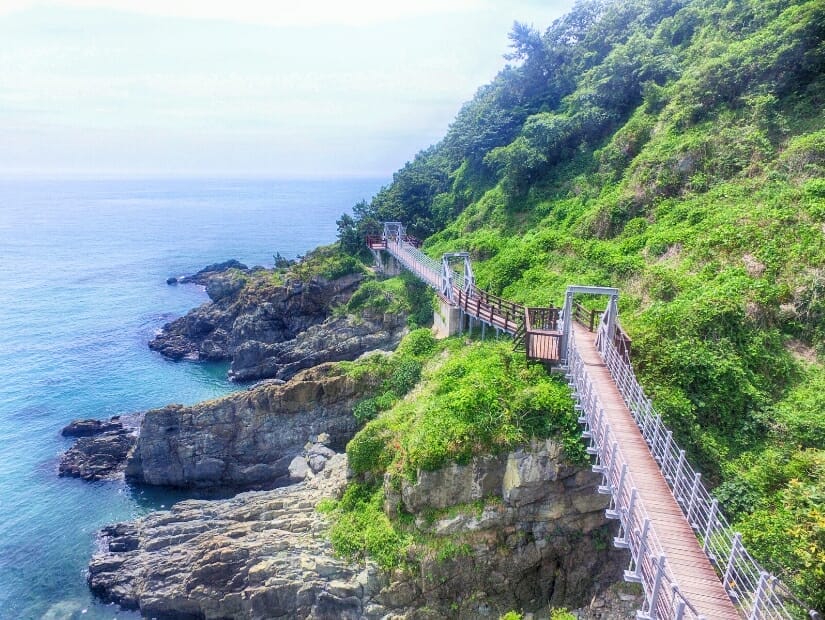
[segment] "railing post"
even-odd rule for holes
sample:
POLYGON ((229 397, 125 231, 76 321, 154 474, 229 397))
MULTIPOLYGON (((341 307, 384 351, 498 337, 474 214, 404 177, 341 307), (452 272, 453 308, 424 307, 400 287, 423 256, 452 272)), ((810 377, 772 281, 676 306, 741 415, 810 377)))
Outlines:
MULTIPOLYGON (((647 538, 650 526, 650 519, 645 517, 643 522, 642 529, 640 534, 639 547, 635 557, 635 565, 632 571, 628 570, 624 572, 624 579, 631 582, 640 583, 642 580, 641 567, 644 560, 644 556, 646 552, 647 542, 647 538)), ((631 542, 631 558, 633 558, 632 540, 631 542)))
POLYGON ((614 507, 611 511, 609 508, 606 512, 607 519, 621 519, 621 503, 622 491, 628 468, 627 463, 623 463, 617 487, 615 489, 611 489, 612 493, 614 507))
POLYGON ((753 602, 753 606, 748 617, 748 620, 759 620, 760 618, 759 611, 768 581, 769 575, 766 571, 761 571, 759 580, 753 602))
POLYGON ((694 481, 692 486, 691 493, 688 504, 687 513, 687 519, 688 523, 691 527, 695 529, 692 520, 692 514, 699 487, 701 483, 701 473, 696 472, 694 476, 694 481))
POLYGON ((673 487, 673 494, 675 499, 679 502, 679 484, 682 479, 682 469, 684 465, 685 457, 685 450, 680 448, 679 454, 679 458, 677 463, 674 482, 673 487))
POLYGON ((652 619, 657 619, 657 615, 655 609, 661 589, 664 573, 665 557, 663 554, 658 556, 656 561, 657 567, 654 583, 649 605, 650 617, 652 619))
POLYGON ((634 487, 631 492, 625 519, 624 522, 620 520, 622 536, 614 537, 614 546, 618 548, 629 548, 632 543, 633 515, 638 494, 638 490, 634 487))
POLYGON ((703 547, 703 551, 708 554, 709 539, 711 534, 712 527, 718 505, 718 501, 714 498, 711 503, 706 526, 704 534, 703 547))
POLYGON ((723 580, 723 586, 729 595, 732 583, 732 576, 735 565, 736 557, 739 546, 741 546, 741 534, 737 531, 733 537, 730 554, 728 560, 723 580))
POLYGON ((665 443, 663 449, 661 467, 662 473, 667 481, 668 473, 667 469, 670 461, 670 450, 672 442, 672 431, 668 429, 665 435, 665 443))

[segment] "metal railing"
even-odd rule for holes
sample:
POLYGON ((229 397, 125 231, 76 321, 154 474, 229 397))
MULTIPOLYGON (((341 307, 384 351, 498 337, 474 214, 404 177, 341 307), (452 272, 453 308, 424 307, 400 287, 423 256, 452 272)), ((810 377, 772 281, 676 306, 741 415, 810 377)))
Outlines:
POLYGON ((436 261, 425 254, 416 247, 403 241, 399 242, 394 239, 388 239, 386 249, 410 271, 431 286, 439 290, 440 282, 441 265, 436 261))
POLYGON ((575 344, 575 340, 571 338, 568 347, 568 381, 576 396, 576 408, 580 414, 579 421, 587 427, 582 436, 588 440, 587 452, 596 458, 593 470, 604 475, 604 484, 599 487, 599 492, 611 495, 611 505, 607 512, 609 518, 618 519, 620 524, 619 534, 614 540, 615 545, 630 552, 631 564, 624 574, 625 580, 641 584, 645 595, 645 604, 636 617, 642 619, 702 619, 694 606, 682 595, 672 575, 662 546, 651 525, 651 519, 640 496, 616 435, 611 428, 583 360, 575 344))
POLYGON ((630 363, 607 335, 606 322, 601 320, 596 342, 600 353, 637 425, 685 517, 697 535, 702 547, 722 581, 723 587, 733 602, 749 620, 802 618, 806 615, 813 619, 821 618, 816 611, 807 609, 788 587, 761 567, 743 546, 740 534, 734 531, 722 513, 718 503, 701 481, 701 474, 693 469, 685 457, 685 450, 679 448, 661 417, 655 410, 637 380, 630 363))

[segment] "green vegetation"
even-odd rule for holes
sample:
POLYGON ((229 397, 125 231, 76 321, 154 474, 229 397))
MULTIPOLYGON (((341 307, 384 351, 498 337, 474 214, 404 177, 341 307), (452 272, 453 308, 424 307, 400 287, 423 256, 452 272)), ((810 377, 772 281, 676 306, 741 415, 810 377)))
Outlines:
MULTIPOLYGON (((391 521, 384 512, 384 473, 399 483, 401 475, 413 479, 418 469, 433 470, 449 462, 467 463, 473 455, 506 451, 533 437, 556 437, 564 443, 569 458, 582 461, 584 457, 568 387, 537 365, 528 365, 523 355, 513 353, 511 341, 465 343, 455 338, 436 342, 427 328, 411 331, 392 356, 374 355, 360 361, 342 364, 343 370, 360 381, 368 379, 375 388, 376 395, 357 404, 355 414, 367 422, 347 446, 349 464, 359 481, 350 484, 340 502, 323 502, 317 509, 332 516, 331 540, 338 554, 356 559, 368 555, 385 568, 402 566, 427 553, 441 562, 470 553, 469 546, 456 539, 422 535, 405 514, 391 521), (409 551, 414 543, 417 549, 414 555, 409 551)), ((479 515, 494 498, 450 509, 479 515)), ((432 521, 446 515, 432 513, 432 521)))
POLYGON ((320 277, 331 280, 353 273, 362 273, 366 270, 362 261, 342 251, 338 245, 331 245, 318 247, 310 252, 289 269, 292 276, 304 282, 308 282, 314 277, 320 277))
POLYGON ((331 541, 336 552, 345 557, 356 559, 368 556, 384 569, 390 569, 402 565, 413 539, 411 535, 403 532, 399 524, 392 523, 383 511, 384 491, 378 484, 363 484, 358 482, 349 484, 342 498, 332 510, 334 521, 331 531, 331 541))
MULTIPOLYGON (((550 610, 550 620, 575 620, 576 617, 566 609, 555 609, 550 610)), ((524 616, 520 613, 515 611, 510 611, 501 616, 500 615, 500 620, 522 620, 524 616)))
POLYGON ((412 327, 426 326, 432 323, 433 301, 433 292, 423 283, 410 274, 406 272, 399 276, 377 280, 369 280, 363 283, 350 299, 348 303, 338 311, 348 314, 357 314, 365 310, 384 313, 404 313, 408 315, 408 324, 412 327))
POLYGON ((366 383, 375 386, 374 395, 360 401, 354 408, 353 413, 358 420, 363 423, 373 419, 382 411, 388 410, 406 394, 420 379, 424 360, 436 350, 436 342, 429 329, 421 328, 409 333, 402 341, 394 354, 390 356, 378 353, 356 362, 341 362, 344 371, 361 383, 366 383))
POLYGON ((454 339, 445 345, 450 355, 445 359, 438 358, 424 368, 422 381, 416 390, 415 398, 399 402, 379 417, 367 423, 346 447, 350 466, 356 474, 390 474, 414 477, 417 470, 435 470, 450 462, 467 463, 474 455, 504 452, 534 437, 558 437, 563 440, 568 458, 582 462, 584 454, 568 388, 559 380, 548 375, 542 366, 527 364, 523 354, 513 353, 511 342, 479 342, 468 346, 454 339))
MULTIPOLYGON (((352 216, 338 221, 342 248, 363 253, 362 235, 386 220, 405 221, 411 233, 426 239, 425 250, 436 258, 443 251, 470 250, 479 284, 517 301, 533 304, 559 303, 565 286, 572 283, 620 286, 622 322, 633 338, 634 363, 645 388, 716 491, 752 553, 819 609, 825 609, 825 525, 823 521, 825 439, 822 428, 825 325, 825 6, 821 0, 628 0, 620 2, 584 1, 542 33, 517 23, 512 33, 512 63, 462 108, 443 140, 415 156, 371 202, 358 204, 352 216)), ((523 427, 493 406, 486 386, 496 372, 498 384, 519 393, 519 373, 530 373, 494 350, 478 356, 473 348, 438 369, 424 369, 424 403, 403 401, 369 424, 351 448, 363 471, 387 468, 400 473, 469 457, 480 443, 495 450, 528 433, 544 431, 528 413, 523 427), (428 407, 448 403, 457 411, 480 410, 477 419, 458 414, 428 419, 428 407), (434 436, 424 438, 404 425, 412 418, 434 436), (473 394, 462 382, 470 374, 486 387, 473 394)), ((555 401, 550 387, 545 395, 522 398, 555 401)))

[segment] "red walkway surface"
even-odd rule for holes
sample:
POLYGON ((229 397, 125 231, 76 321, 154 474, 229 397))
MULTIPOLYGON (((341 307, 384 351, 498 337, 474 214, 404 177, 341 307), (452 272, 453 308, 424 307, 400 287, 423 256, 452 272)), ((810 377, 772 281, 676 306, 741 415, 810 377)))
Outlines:
POLYGON ((720 580, 673 496, 633 418, 595 346, 595 335, 580 326, 574 326, 573 331, 576 344, 601 402, 612 432, 616 435, 622 453, 639 494, 639 498, 651 520, 651 525, 665 553, 669 570, 683 595, 707 620, 740 620, 740 616, 724 589, 720 580))

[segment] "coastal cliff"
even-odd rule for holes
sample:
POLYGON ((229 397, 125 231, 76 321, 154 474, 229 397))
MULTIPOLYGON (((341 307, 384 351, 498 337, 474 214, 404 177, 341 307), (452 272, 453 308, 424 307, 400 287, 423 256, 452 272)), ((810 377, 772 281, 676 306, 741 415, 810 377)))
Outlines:
POLYGON ((301 451, 309 438, 326 432, 331 446, 341 449, 356 431, 358 422, 352 414, 353 405, 370 390, 367 384, 358 384, 333 364, 324 364, 302 372, 287 382, 264 383, 251 389, 192 406, 173 405, 145 412, 136 444, 127 461, 126 477, 136 483, 182 487, 212 487, 217 486, 247 488, 258 485, 269 485, 289 481, 289 464, 301 451))
MULTIPOLYGON (((365 352, 377 349, 392 350, 406 331, 405 313, 361 312, 356 316, 334 314, 335 308, 344 306, 366 277, 361 268, 317 273, 301 271, 303 262, 286 272, 258 268, 248 269, 236 260, 209 266, 195 275, 171 280, 204 285, 210 301, 167 324, 149 343, 150 348, 173 360, 230 361, 229 378, 236 381, 250 381, 269 378, 288 379, 299 371, 324 362, 354 359, 365 352)), ((314 264, 311 256, 307 264, 314 264)))
POLYGON ((228 500, 180 502, 171 509, 103 529, 102 550, 91 559, 88 583, 100 597, 140 611, 145 615, 168 618, 463 618, 496 617, 512 608, 542 609, 546 604, 588 607, 605 587, 616 580, 625 558, 604 543, 608 536, 603 497, 595 494, 596 475, 566 463, 559 445, 549 441, 531 443, 500 457, 476 459, 467 466, 451 466, 420 476, 403 490, 403 504, 414 522, 412 528, 423 542, 410 552, 407 570, 382 571, 373 561, 355 562, 342 559, 329 543, 329 519, 323 513, 324 502, 340 498, 347 484, 347 461, 344 455, 333 456, 322 471, 300 484, 271 491, 245 493, 228 500), (450 541, 460 553, 439 553, 437 541, 450 541), (473 498, 483 501, 480 507, 464 502, 473 498))
MULTIPOLYGON (((613 534, 604 513, 606 498, 595 492, 599 478, 567 451, 570 404, 565 387, 500 343, 436 342, 426 328, 411 332, 394 354, 375 354, 356 362, 320 364, 285 381, 273 379, 229 396, 188 407, 172 405, 144 413, 136 442, 127 459, 126 474, 131 483, 188 487, 281 488, 242 493, 228 500, 179 502, 170 509, 104 528, 89 567, 89 586, 100 597, 157 618, 495 618, 511 609, 531 610, 546 618, 551 608, 597 607, 591 618, 625 618, 637 600, 604 602, 627 560, 607 543, 613 534), (473 424, 482 422, 472 401, 466 411, 437 411, 443 398, 453 400, 468 389, 483 399, 491 389, 513 404, 514 432, 524 426, 549 437, 485 445, 478 435, 471 458, 448 459, 434 468, 433 455, 424 457, 429 466, 412 471, 413 460, 391 466, 379 452, 401 460, 408 451, 406 432, 421 431, 437 441, 443 438, 428 431, 429 420, 403 416, 410 429, 394 438, 386 433, 388 422, 411 406, 430 411, 449 427, 453 415, 473 424), (390 559, 353 547, 347 536, 372 538, 375 534, 391 547, 390 559), (363 521, 342 535, 352 508, 363 521), (364 489, 380 502, 367 509, 359 498, 364 489), (355 438, 365 416, 373 418, 355 438), (378 431, 382 444, 372 441, 378 431), (335 453, 346 447, 349 456, 335 453)), ((81 422, 80 429, 104 426, 81 422)))

